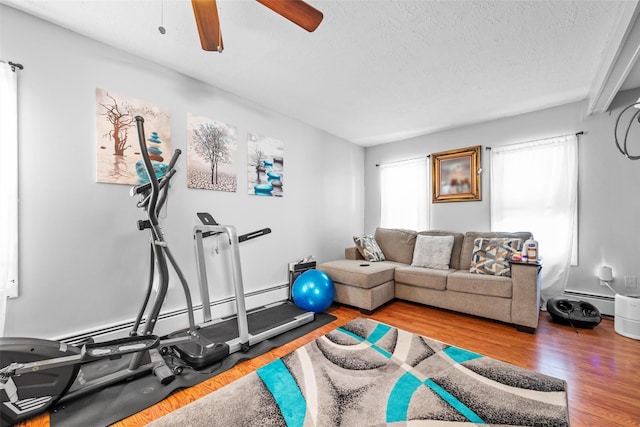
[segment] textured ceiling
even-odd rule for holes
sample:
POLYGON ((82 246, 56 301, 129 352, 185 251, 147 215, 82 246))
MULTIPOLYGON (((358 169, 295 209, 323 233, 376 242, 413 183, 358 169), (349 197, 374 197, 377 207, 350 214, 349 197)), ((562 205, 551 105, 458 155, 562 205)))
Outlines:
POLYGON ((356 143, 367 146, 586 99, 624 9, 624 1, 606 0, 511 1, 345 0, 307 0, 324 13, 324 19, 315 33, 308 33, 253 0, 217 0, 225 48, 223 53, 201 51, 190 1, 180 0, 0 0, 3 3, 175 70, 356 143), (160 23, 167 29, 164 35, 157 31, 160 23))

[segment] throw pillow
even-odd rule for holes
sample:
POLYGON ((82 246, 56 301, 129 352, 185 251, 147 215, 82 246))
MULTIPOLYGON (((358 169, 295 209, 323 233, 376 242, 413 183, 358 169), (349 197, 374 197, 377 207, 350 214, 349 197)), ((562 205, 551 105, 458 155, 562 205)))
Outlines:
POLYGON ((472 255, 470 272, 475 273, 502 276, 511 276, 509 261, 513 255, 519 251, 522 245, 522 240, 518 238, 476 238, 474 242, 474 249, 472 255))
POLYGON ((358 250, 365 260, 372 262, 383 261, 385 260, 384 254, 377 243, 373 235, 366 235, 364 236, 353 236, 353 240, 358 250))
POLYGON ((437 269, 448 270, 454 241, 454 236, 440 236, 418 235, 416 241, 411 266, 432 268, 437 269))

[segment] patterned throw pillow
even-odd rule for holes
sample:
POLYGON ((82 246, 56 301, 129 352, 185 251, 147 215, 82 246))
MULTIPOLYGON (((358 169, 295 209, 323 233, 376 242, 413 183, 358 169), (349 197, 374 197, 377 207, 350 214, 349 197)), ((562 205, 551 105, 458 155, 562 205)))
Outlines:
POLYGON ((511 276, 509 261, 512 256, 519 251, 522 245, 522 240, 517 238, 476 238, 474 241, 474 249, 472 255, 470 272, 475 273, 502 276, 511 276))
POLYGON ((373 236, 374 235, 366 235, 364 236, 353 236, 354 242, 358 250, 365 260, 372 262, 382 261, 386 260, 383 253, 373 236))

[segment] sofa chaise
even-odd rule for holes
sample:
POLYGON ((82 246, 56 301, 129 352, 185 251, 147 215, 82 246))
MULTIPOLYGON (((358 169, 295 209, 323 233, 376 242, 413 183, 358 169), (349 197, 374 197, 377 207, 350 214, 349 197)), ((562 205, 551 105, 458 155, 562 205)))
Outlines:
POLYGON ((345 258, 319 264, 316 268, 330 275, 335 285, 335 301, 358 308, 367 315, 380 306, 396 298, 500 321, 512 324, 520 331, 534 333, 538 323, 540 305, 540 263, 512 262, 511 255, 520 251, 523 243, 533 236, 528 232, 469 232, 465 234, 445 231, 416 231, 397 229, 377 228, 373 236, 367 236, 365 244, 345 249, 345 258))

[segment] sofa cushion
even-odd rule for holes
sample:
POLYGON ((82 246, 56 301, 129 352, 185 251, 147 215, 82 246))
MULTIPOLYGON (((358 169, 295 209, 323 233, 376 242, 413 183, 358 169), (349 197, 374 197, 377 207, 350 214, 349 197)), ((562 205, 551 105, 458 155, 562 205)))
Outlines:
POLYGON ((364 260, 364 259, 359 251, 357 247, 354 246, 352 247, 345 248, 345 259, 356 260, 364 260))
POLYGON ((461 271, 456 271, 448 275, 446 289, 452 291, 481 295, 508 298, 512 298, 512 281, 510 277, 500 276, 485 275, 461 271))
POLYGON ((375 232, 374 237, 385 256, 385 260, 393 261, 405 264, 411 264, 415 243, 417 233, 415 231, 399 229, 392 229, 382 228, 378 227, 375 232))
POLYGON ((323 271, 329 275, 334 282, 355 286, 368 289, 378 286, 386 282, 393 280, 395 270, 398 264, 385 261, 372 263, 359 260, 342 260, 331 261, 317 265, 317 269, 323 271))
POLYGON ((523 241, 518 238, 483 238, 479 237, 474 240, 474 249, 472 256, 470 271, 472 273, 485 274, 501 276, 510 276, 511 273, 509 261, 513 255, 520 251, 523 241))
POLYGON ((418 235, 435 236, 453 236, 454 241, 451 253, 451 258, 449 264, 449 268, 454 269, 460 269, 460 255, 462 248, 464 237, 465 236, 461 233, 445 231, 434 230, 432 231, 422 231, 418 233, 418 235))
POLYGON ((364 236, 353 236, 353 240, 358 250, 362 256, 365 260, 373 262, 384 261, 385 257, 381 249, 378 245, 375 239, 372 235, 366 235, 364 236))
POLYGON ((447 278, 449 274, 456 270, 444 270, 407 266, 405 267, 398 267, 395 272, 395 282, 422 288, 428 288, 438 290, 446 290, 447 278))
POLYGON ((460 263, 458 267, 461 270, 469 271, 471 266, 471 261, 475 239, 479 237, 486 238, 520 238, 523 242, 532 237, 532 233, 528 232, 467 232, 464 237, 462 248, 460 255, 460 263))
POLYGON ((453 236, 431 236, 419 234, 416 238, 416 242, 412 259, 411 266, 418 267, 423 267, 444 270, 448 270, 451 256, 451 252, 454 240, 453 236))

